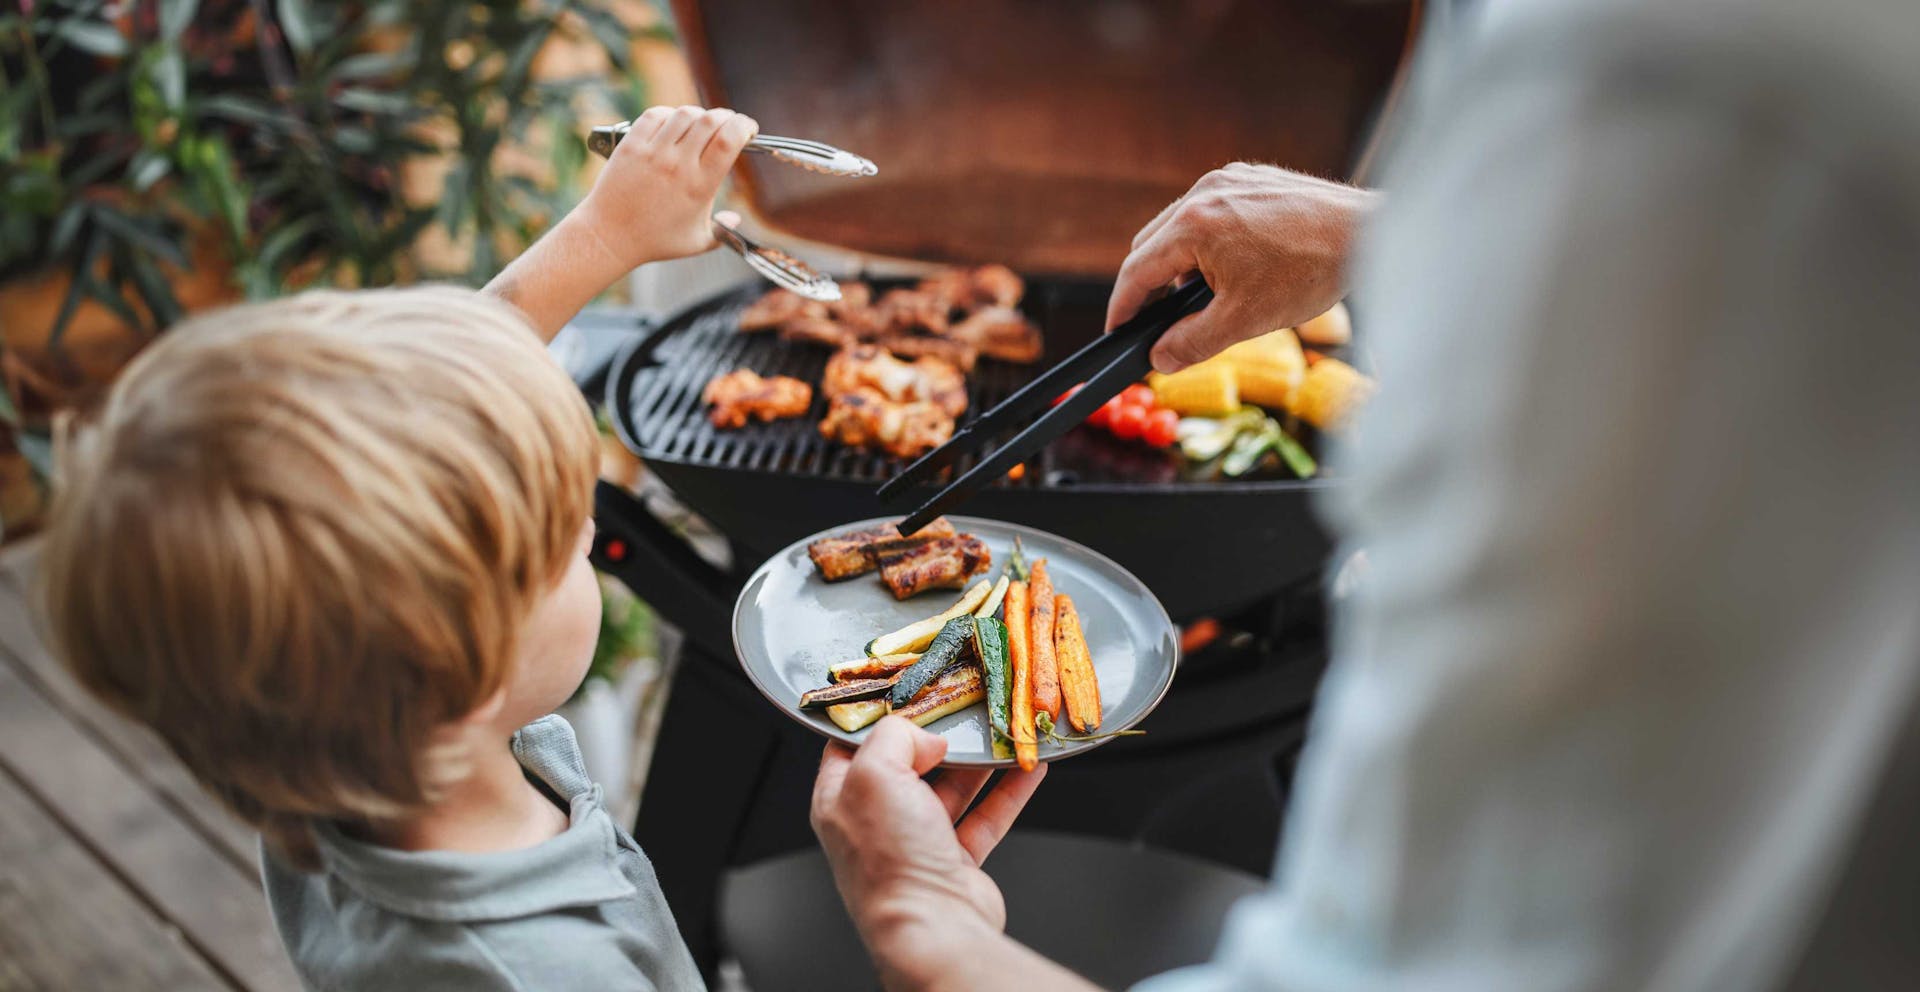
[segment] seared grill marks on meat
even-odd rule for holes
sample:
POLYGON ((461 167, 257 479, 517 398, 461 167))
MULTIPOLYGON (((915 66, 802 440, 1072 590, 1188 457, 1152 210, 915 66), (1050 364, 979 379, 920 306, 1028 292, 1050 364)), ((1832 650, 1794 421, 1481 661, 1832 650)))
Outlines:
POLYGON ((936 539, 954 536, 955 530, 950 522, 941 516, 911 537, 903 537, 894 524, 886 524, 820 539, 809 544, 807 553, 824 580, 834 582, 865 574, 877 568, 879 555, 896 553, 936 539))
POLYGON ((703 394, 704 402, 713 405, 708 417, 715 427, 724 429, 744 427, 755 416, 764 422, 804 415, 812 405, 813 391, 807 383, 790 377, 778 376, 763 378, 750 370, 740 369, 717 376, 708 383, 703 394))
POLYGON ((822 436, 848 446, 877 448, 897 458, 912 459, 943 444, 951 438, 955 425, 953 417, 934 404, 926 401, 895 402, 871 387, 862 386, 852 391, 832 396, 828 411, 818 425, 822 436))
POLYGON ((878 558, 881 578, 897 599, 905 599, 930 589, 963 587, 970 577, 986 570, 991 565, 991 554, 984 542, 974 536, 962 534, 933 540, 880 554, 878 558))

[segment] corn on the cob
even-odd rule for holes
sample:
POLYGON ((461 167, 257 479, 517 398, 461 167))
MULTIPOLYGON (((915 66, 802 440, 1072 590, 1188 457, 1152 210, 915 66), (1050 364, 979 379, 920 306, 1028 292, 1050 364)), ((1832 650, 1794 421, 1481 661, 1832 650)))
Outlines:
POLYGON ((1291 407, 1305 370, 1303 359, 1300 365, 1288 367, 1262 362, 1237 365, 1235 369, 1241 401, 1268 408, 1284 410, 1291 407))
POLYGON ((1299 338, 1306 343, 1321 346, 1342 346, 1350 343, 1352 334, 1350 316, 1343 302, 1337 302, 1328 311, 1300 325, 1297 330, 1299 338))
POLYGON ((1337 432, 1343 429, 1374 389, 1373 381, 1350 365, 1330 357, 1324 357, 1308 369, 1297 392, 1292 412, 1307 422, 1324 431, 1337 432))
POLYGON ((1216 357, 1170 375, 1150 374, 1147 380, 1159 404, 1185 416, 1223 416, 1240 407, 1240 397, 1234 367, 1216 357))

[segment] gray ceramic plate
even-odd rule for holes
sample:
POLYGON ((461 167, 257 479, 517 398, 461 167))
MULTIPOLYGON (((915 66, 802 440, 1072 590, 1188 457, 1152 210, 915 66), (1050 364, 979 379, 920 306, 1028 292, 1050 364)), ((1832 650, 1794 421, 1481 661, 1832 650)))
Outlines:
MULTIPOLYGON (((789 716, 822 735, 857 744, 867 731, 843 732, 823 715, 801 711, 796 703, 804 691, 828 684, 826 670, 834 663, 859 658, 870 639, 941 612, 958 600, 961 590, 934 590, 903 602, 895 600, 874 573, 831 584, 819 578, 806 552, 813 540, 896 519, 880 518, 845 524, 793 543, 760 566, 746 583, 733 613, 735 647, 746 673, 764 695, 789 716)), ((971 517, 949 516, 956 529, 986 541, 994 559, 985 576, 998 580, 1017 534, 1029 560, 1045 557, 1056 592, 1070 595, 1080 615, 1099 683, 1104 713, 1100 733, 1131 728, 1153 710, 1170 686, 1179 657, 1177 632, 1160 602, 1140 581, 1110 559, 1078 543, 1021 525, 971 517)), ((948 738, 947 766, 1006 767, 1014 762, 991 756, 984 704, 936 720, 927 729, 948 738)), ((1104 740, 1040 745, 1040 760, 1050 761, 1087 751, 1104 740)))

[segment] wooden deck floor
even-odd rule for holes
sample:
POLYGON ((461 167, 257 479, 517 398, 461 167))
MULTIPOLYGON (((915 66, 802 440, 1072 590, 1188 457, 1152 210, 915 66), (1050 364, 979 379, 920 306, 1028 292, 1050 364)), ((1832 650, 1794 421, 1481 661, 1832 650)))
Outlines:
POLYGON ((43 643, 30 592, 37 554, 31 544, 0 552, 0 990, 293 990, 300 987, 275 935, 258 880, 253 834, 204 796, 154 736, 99 705, 50 657, 43 643))

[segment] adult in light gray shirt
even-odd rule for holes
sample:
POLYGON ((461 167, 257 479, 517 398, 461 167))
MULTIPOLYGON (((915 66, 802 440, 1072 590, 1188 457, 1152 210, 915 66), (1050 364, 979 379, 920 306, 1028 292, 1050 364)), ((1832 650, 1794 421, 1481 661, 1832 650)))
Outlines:
MULTIPOLYGON (((1347 231, 1364 219, 1353 283, 1382 385, 1337 464, 1347 478, 1324 511, 1371 566, 1361 593, 1343 611, 1272 889, 1234 910, 1213 962, 1144 983, 1144 990, 1737 990, 1918 988, 1920 734, 1913 733, 1920 654, 1920 4, 1909 2, 1661 2, 1512 5, 1425 73, 1380 198, 1273 170, 1240 168, 1210 177, 1141 236, 1116 294, 1115 317, 1174 274, 1199 269, 1221 297, 1162 344, 1162 367, 1193 361, 1238 338, 1297 321, 1341 294, 1347 231)), ((891 988, 1070 988, 1079 980, 1004 936, 1000 895, 976 868, 1035 783, 1012 778, 943 844, 941 817, 980 785, 976 777, 916 785, 939 748, 893 720, 855 757, 829 752, 816 793, 815 819, 848 905, 891 988)))

